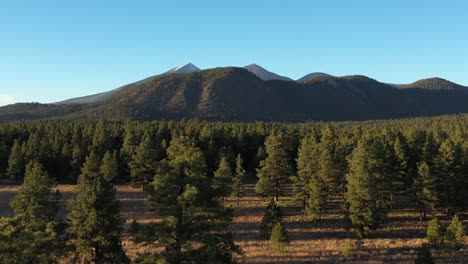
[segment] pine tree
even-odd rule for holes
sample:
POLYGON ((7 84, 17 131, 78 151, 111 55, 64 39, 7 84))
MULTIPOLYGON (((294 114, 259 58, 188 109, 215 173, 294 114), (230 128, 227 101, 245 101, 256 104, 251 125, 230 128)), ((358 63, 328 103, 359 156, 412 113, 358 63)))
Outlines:
POLYGON ((96 125, 94 131, 92 142, 92 150, 101 156, 107 151, 112 148, 113 140, 111 133, 109 129, 109 125, 106 121, 102 120, 101 120, 96 123, 96 125))
POLYGON ((287 142, 283 134, 273 134, 268 137, 265 143, 267 155, 267 158, 260 163, 260 167, 257 171, 257 175, 259 179, 256 185, 256 192, 262 196, 271 198, 272 196, 277 202, 280 195, 283 194, 284 187, 289 177, 293 176, 293 171, 291 166, 290 157, 286 147, 287 142))
POLYGON ((468 199, 468 191, 467 193, 468 180, 465 173, 466 169, 463 163, 463 157, 461 147, 455 144, 448 139, 441 144, 441 145, 435 161, 435 165, 437 177, 438 192, 440 197, 439 200, 441 206, 446 209, 448 213, 453 214, 457 212, 462 211, 466 208, 466 202, 468 199))
POLYGON ((278 221, 274 226, 271 233, 270 240, 275 250, 283 250, 285 246, 286 246, 290 243, 288 233, 286 229, 285 229, 280 221, 278 221))
POLYGON ((433 218, 428 224, 426 235, 426 239, 431 247, 435 249, 439 249, 443 247, 444 239, 445 228, 444 227, 437 218, 433 218))
POLYGON ((227 157, 223 157, 220 162, 218 169, 214 172, 213 187, 219 194, 222 199, 231 193, 232 189, 233 174, 229 163, 226 158, 227 157))
POLYGON ((395 170, 397 175, 395 177, 397 181, 409 182, 406 178, 408 173, 409 167, 408 147, 406 141, 405 141, 403 136, 399 133, 396 138, 393 146, 395 158, 396 160, 395 165, 396 165, 394 169, 395 170))
POLYGON ((153 182, 147 187, 149 206, 156 210, 162 219, 159 241, 166 248, 159 257, 163 257, 170 263, 187 263, 191 261, 195 263, 208 263, 208 258, 211 263, 233 263, 232 254, 240 253, 239 248, 233 244, 231 234, 224 229, 232 220, 232 211, 223 207, 218 198, 219 194, 213 187, 212 178, 206 176, 206 164, 202 153, 199 148, 195 146, 194 142, 185 137, 177 137, 172 140, 167 151, 168 157, 161 162, 153 182), (195 242, 199 247, 192 247, 195 242))
POLYGON ((340 182, 339 167, 335 155, 336 148, 335 135, 333 129, 330 127, 326 127, 323 132, 320 142, 318 146, 318 169, 317 173, 319 177, 321 177, 324 184, 329 194, 333 194, 337 193, 340 182))
POLYGON ((129 164, 131 177, 132 177, 133 181, 143 183, 144 186, 150 182, 154 177, 156 173, 159 158, 158 151, 150 135, 146 134, 136 149, 129 164))
POLYGON ((73 147, 71 161, 70 160, 70 165, 72 169, 74 180, 78 176, 81 168, 85 160, 86 156, 85 150, 81 144, 75 144, 73 147))
POLYGON ((318 151, 315 140, 314 136, 312 134, 305 137, 301 140, 297 159, 296 158, 298 172, 296 176, 291 177, 293 185, 293 191, 295 199, 301 202, 304 212, 305 212, 307 200, 308 200, 310 189, 309 183, 312 177, 316 177, 317 170, 318 166, 318 151))
POLYGON ((280 208, 272 198, 264 211, 264 215, 261 222, 260 231, 264 236, 268 238, 271 234, 271 232, 273 228, 277 222, 281 221, 282 217, 282 213, 280 208))
POLYGON ((463 243, 465 234, 465 228, 463 222, 459 219, 458 215, 455 215, 452 219, 452 220, 449 226, 448 226, 444 237, 445 247, 447 251, 452 252, 460 248, 460 247, 463 243))
POLYGON ((326 207, 328 194, 328 189, 325 183, 322 178, 315 175, 310 180, 307 186, 309 195, 307 200, 306 207, 306 214, 313 220, 317 223, 321 220, 321 216, 326 207))
POLYGON ((8 165, 6 173, 6 175, 13 179, 18 183, 22 178, 24 174, 25 166, 24 154, 23 149, 23 144, 17 140, 15 140, 11 150, 10 155, 8 161, 8 165))
POLYGON ((420 222, 426 219, 427 212, 434 210, 437 203, 436 180, 429 166, 426 162, 422 162, 418 167, 418 173, 416 178, 411 188, 415 198, 418 207, 420 212, 420 222))
POLYGON ((54 181, 50 179, 40 163, 36 161, 30 161, 26 167, 26 171, 23 183, 19 189, 17 195, 11 200, 10 205, 16 215, 25 225, 33 230, 42 230, 50 223, 54 223, 57 219, 57 215, 59 208, 59 201, 61 196, 58 190, 53 193, 52 189, 54 186, 54 181))
POLYGON ((389 202, 387 189, 388 185, 386 174, 387 170, 385 164, 385 149, 381 142, 376 138, 366 136, 359 141, 357 146, 350 157, 349 172, 346 176, 347 184, 347 190, 345 194, 345 199, 347 210, 347 216, 358 235, 365 235, 368 229, 376 229, 384 221, 389 202))
POLYGON ((102 164, 100 168, 101 172, 106 180, 111 181, 115 180, 119 175, 119 156, 117 150, 112 153, 109 151, 107 151, 104 156, 103 159, 102 164))
POLYGON ((244 179, 246 175, 246 171, 243 166, 243 161, 240 153, 237 157, 236 160, 236 167, 235 174, 233 178, 232 190, 233 188, 232 196, 236 198, 237 202, 237 205, 239 205, 239 199, 241 198, 244 185, 243 183, 243 179, 244 179))
POLYGON ((122 148, 122 154, 126 163, 130 162, 137 146, 138 146, 138 139, 135 130, 136 124, 129 120, 128 119, 125 123, 124 127, 125 133, 124 131, 124 136, 122 148))
POLYGON ((57 234, 54 230, 52 223, 49 223, 40 230, 33 230, 24 225, 24 220, 20 217, 13 218, 0 218, 0 263, 5 264, 18 264, 41 263, 57 263, 58 259, 61 255, 60 249, 60 245, 58 245, 58 238, 57 234))
POLYGON ((68 218, 70 222, 70 230, 79 260, 85 263, 93 262, 96 263, 129 263, 129 260, 124 251, 121 245, 120 236, 123 230, 123 220, 120 214, 120 203, 116 198, 116 190, 103 176, 100 170, 100 160, 97 154, 93 152, 87 158, 78 180, 77 191, 77 197, 68 203, 69 213, 68 218))

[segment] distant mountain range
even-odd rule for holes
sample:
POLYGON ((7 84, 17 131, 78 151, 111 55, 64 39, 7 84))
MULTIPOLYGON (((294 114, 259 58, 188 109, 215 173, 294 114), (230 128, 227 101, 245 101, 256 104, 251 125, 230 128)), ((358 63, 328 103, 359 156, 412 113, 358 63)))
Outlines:
POLYGON ((440 78, 430 78, 403 85, 385 84, 364 76, 353 76, 335 77, 325 73, 311 73, 295 81, 289 78, 271 72, 255 64, 248 65, 242 68, 232 67, 225 67, 203 70, 190 63, 172 69, 163 73, 102 93, 66 100, 52 104, 22 103, 0 107, 0 122, 57 118, 86 119, 106 118, 111 119, 121 119, 128 118, 142 120, 196 118, 207 120, 224 121, 288 121, 292 122, 314 120, 362 120, 395 118, 449 114, 468 113, 468 88, 440 78))

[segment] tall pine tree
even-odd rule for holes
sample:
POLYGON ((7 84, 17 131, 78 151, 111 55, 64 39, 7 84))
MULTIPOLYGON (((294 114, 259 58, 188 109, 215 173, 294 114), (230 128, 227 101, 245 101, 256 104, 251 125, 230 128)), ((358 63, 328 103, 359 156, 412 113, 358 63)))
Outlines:
POLYGON ((280 134, 273 134, 268 137, 265 144, 267 156, 265 160, 261 161, 260 167, 257 171, 257 175, 259 179, 256 185, 256 192, 263 197, 272 197, 278 202, 279 196, 283 194, 284 188, 287 181, 293 174, 293 170, 291 164, 291 158, 288 152, 287 147, 288 142, 283 134, 279 133, 280 134))
POLYGON ((68 218, 70 222, 70 230, 78 259, 84 263, 129 263, 129 260, 124 251, 121 244, 120 237, 123 230, 123 220, 120 214, 120 203, 116 198, 116 189, 103 176, 100 169, 100 165, 101 161, 96 153, 92 152, 87 158, 78 180, 77 191, 77 197, 68 203, 69 213, 68 218))
POLYGON ((387 169, 385 163, 386 157, 385 148, 377 136, 372 137, 366 136, 359 141, 357 146, 351 155, 349 172, 346 176, 347 184, 347 190, 345 194, 345 199, 347 210, 347 215, 354 229, 358 235, 365 235, 369 229, 376 229, 384 221, 389 204, 387 174, 387 169))
POLYGON ((235 174, 233 178, 232 190, 232 196, 236 198, 237 204, 238 206, 239 202, 240 197, 241 198, 244 186, 243 181, 246 175, 246 171, 243 166, 243 160, 240 153, 237 157, 236 160, 236 165, 235 174))
POLYGON ((223 157, 220 162, 218 169, 214 172, 213 187, 218 193, 219 191, 220 196, 222 199, 231 193, 232 189, 233 174, 229 163, 226 157, 223 157))
POLYGON ((10 205, 16 216, 20 217, 24 224, 34 230, 40 230, 45 228, 50 223, 54 223, 57 219, 57 215, 59 208, 59 201, 61 196, 58 191, 51 191, 55 184, 53 180, 48 176, 43 167, 39 162, 33 160, 28 163, 23 183, 19 189, 17 195, 11 200, 10 205))
POLYGON ((167 151, 168 157, 162 161, 154 180, 147 189, 149 206, 156 210, 162 219, 160 242, 166 249, 157 257, 171 263, 231 263, 236 262, 232 255, 240 252, 238 248, 232 241, 231 234, 224 229, 232 220, 232 214, 231 210, 224 208, 218 199, 219 193, 213 187, 213 179, 206 175, 206 166, 203 154, 193 141, 185 137, 179 137, 172 140, 167 151))

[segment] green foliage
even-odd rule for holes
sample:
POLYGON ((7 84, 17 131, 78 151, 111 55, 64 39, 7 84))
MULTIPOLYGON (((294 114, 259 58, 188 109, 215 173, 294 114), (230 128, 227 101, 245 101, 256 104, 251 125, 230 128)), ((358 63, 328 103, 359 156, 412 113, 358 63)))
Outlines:
POLYGON ((219 194, 222 198, 230 194, 232 190, 233 175, 232 170, 228 161, 225 156, 223 157, 220 162, 218 169, 214 172, 213 187, 219 194))
POLYGON ((297 164, 297 169, 298 171, 296 176, 291 177, 293 185, 293 191, 295 199, 300 201, 304 209, 306 208, 306 204, 309 196, 310 191, 309 184, 311 178, 316 177, 316 174, 318 166, 317 162, 318 150, 316 146, 315 138, 313 134, 311 134, 301 140, 298 152, 298 156, 296 160, 297 164))
POLYGON ((78 181, 77 190, 77 197, 68 203, 69 209, 70 232, 72 236, 78 259, 85 262, 108 263, 128 263, 129 261, 121 245, 120 236, 123 230, 123 221, 120 214, 120 203, 116 198, 116 190, 103 176, 100 169, 100 159, 93 151, 87 158, 78 181))
POLYGON ((133 242, 137 243, 146 242, 152 242, 158 239, 158 232, 157 225, 151 223, 145 224, 143 224, 137 223, 135 219, 131 224, 130 230, 129 230, 133 237, 133 242))
POLYGON ((426 216, 426 213, 435 210, 438 200, 436 188, 436 179, 429 166, 426 162, 422 162, 418 167, 418 173, 415 179, 411 188, 413 194, 420 212, 421 216, 421 220, 424 220, 426 216))
POLYGON ((271 242, 274 249, 281 250, 287 245, 290 243, 290 242, 287 230, 285 229, 280 221, 278 221, 274 226, 271 232, 270 241, 271 242))
POLYGON ((415 264, 435 264, 435 261, 432 255, 430 246, 427 244, 423 244, 419 249, 417 253, 417 255, 414 261, 415 264))
POLYGON ((328 125, 323 131, 319 145, 317 146, 318 150, 317 157, 317 163, 318 169, 317 174, 321 179, 326 189, 326 193, 331 194, 336 193, 340 185, 340 181, 341 177, 339 167, 337 163, 336 156, 336 138, 334 130, 328 125))
POLYGON ((284 186, 291 175, 293 175, 293 171, 290 160, 291 158, 287 150, 287 143, 286 137, 282 134, 271 134, 266 140, 265 144, 266 148, 267 158, 260 163, 260 167, 257 171, 257 175, 259 179, 256 185, 256 192, 263 197, 274 198, 277 200, 284 190, 284 186))
POLYGON ((435 159, 437 177, 438 179, 438 191, 440 195, 440 205, 448 210, 451 214, 464 210, 466 207, 466 202, 468 199, 467 185, 468 187, 468 177, 466 177, 467 165, 463 163, 463 154, 460 145, 454 143, 447 138, 441 145, 438 153, 435 159))
POLYGON ((232 189, 232 196, 236 198, 237 200, 237 204, 239 203, 239 199, 241 198, 244 186, 243 181, 246 175, 246 171, 243 166, 243 160, 240 153, 237 157, 236 160, 236 165, 235 174, 233 178, 232 189))
POLYGON ((446 250, 450 252, 459 249, 463 243, 464 238, 465 234, 465 228, 463 222, 459 219, 458 215, 455 215, 452 219, 451 223, 450 224, 447 228, 444 238, 445 246, 446 250))
POLYGON ((388 173, 384 146, 378 138, 372 138, 368 136, 359 141, 349 160, 350 166, 349 172, 346 176, 347 184, 347 190, 345 194, 345 199, 347 208, 347 216, 353 226, 355 232, 360 236, 366 234, 368 229, 376 229, 385 219, 389 202, 388 197, 388 173))
POLYGON ((26 264, 35 263, 42 264, 57 263, 60 256, 57 244, 57 235, 53 229, 52 223, 48 223, 42 230, 33 230, 24 225, 25 221, 19 217, 13 218, 0 218, 0 263, 7 264, 26 264))
POLYGON ((320 220, 322 212, 325 210, 327 202, 328 193, 328 189, 325 183, 322 178, 315 175, 309 181, 308 186, 307 184, 309 194, 308 198, 306 202, 306 214, 313 220, 320 220))
POLYGON ((269 203, 265 209, 264 215, 261 222, 260 230, 261 234, 268 238, 271 234, 273 228, 276 224, 276 223, 281 221, 282 217, 282 213, 280 208, 272 198, 269 203))
POLYGON ((444 244, 444 240, 445 228, 440 222, 437 218, 433 218, 433 219, 429 221, 426 233, 426 239, 431 247, 431 248, 438 249, 442 248, 444 244))
POLYGON ((347 238, 344 242, 344 246, 343 247, 342 252, 344 256, 348 256, 356 253, 360 251, 362 247, 363 244, 362 239, 351 239, 347 238))
POLYGON ((141 182, 145 184, 151 181, 156 173, 158 162, 159 157, 157 148, 150 135, 146 134, 136 149, 129 164, 130 170, 130 174, 134 182, 141 182))
POLYGON ((112 153, 109 151, 107 151, 104 156, 103 159, 102 164, 100 168, 101 172, 106 180, 111 181, 115 180, 119 175, 119 156, 117 150, 112 153))
POLYGON ((26 167, 26 171, 23 183, 19 189, 17 195, 11 200, 10 205, 18 218, 22 221, 24 225, 35 231, 44 229, 48 224, 56 221, 59 208, 59 200, 61 196, 57 189, 55 192, 51 190, 54 186, 54 181, 50 179, 41 164, 36 161, 30 161, 26 167))
POLYGON ((224 208, 217 198, 219 194, 213 187, 212 178, 206 176, 206 167, 203 155, 199 148, 195 146, 194 142, 185 137, 179 137, 172 140, 167 150, 168 157, 161 162, 153 181, 147 189, 148 195, 148 203, 162 218, 159 241, 166 248, 162 254, 169 263, 181 263, 198 259, 210 252, 210 259, 223 256, 222 260, 215 261, 212 263, 228 263, 235 262, 232 255, 240 252, 239 248, 233 244, 229 232, 224 230, 232 220, 232 211, 224 208), (192 243, 197 243, 200 247, 194 248, 192 243))
POLYGON ((16 139, 11 150, 8 161, 8 165, 6 173, 6 175, 13 179, 17 182, 21 180, 24 173, 25 168, 25 164, 23 148, 23 144, 17 140, 16 139))

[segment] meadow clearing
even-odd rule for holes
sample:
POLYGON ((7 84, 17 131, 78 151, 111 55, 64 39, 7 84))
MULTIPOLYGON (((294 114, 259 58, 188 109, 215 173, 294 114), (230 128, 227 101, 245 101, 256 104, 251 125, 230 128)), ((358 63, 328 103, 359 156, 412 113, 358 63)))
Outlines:
MULTIPOLYGON (((420 225, 417 211, 413 207, 408 197, 397 197, 394 208, 390 211, 387 223, 382 227, 363 239, 363 244, 360 250, 348 254, 344 254, 347 238, 352 238, 351 234, 345 229, 341 211, 339 199, 331 202, 330 208, 323 218, 320 224, 316 225, 301 214, 299 207, 291 202, 291 197, 285 196, 280 198, 279 203, 283 210, 284 216, 283 220, 288 231, 291 242, 289 246, 280 253, 271 249, 269 240, 262 237, 259 231, 260 224, 267 201, 255 195, 254 184, 246 184, 245 193, 238 205, 235 199, 229 198, 225 201, 225 205, 234 208, 234 215, 233 222, 230 227, 235 236, 235 242, 242 247, 245 253, 244 259, 245 263, 369 263, 412 263, 419 246, 424 242, 425 226, 420 225)), ((118 197, 122 204, 122 214, 126 220, 126 230, 134 219, 141 223, 157 222, 158 216, 146 206, 145 200, 146 194, 139 188, 135 188, 128 185, 117 185, 118 197)), ((8 201, 15 195, 18 185, 1 185, 0 190, 0 216, 5 217, 14 215, 8 205, 8 201)), ((134 257, 137 253, 150 252, 159 249, 157 243, 142 243, 136 244, 131 241, 129 234, 125 232, 123 242, 128 255, 134 257)), ((465 242, 463 248, 453 256, 436 254, 437 263, 468 263, 468 241, 465 237, 465 242)), ((59 185, 58 188, 62 194, 62 203, 71 198, 75 195, 75 185, 59 185)), ((466 225, 467 213, 462 216, 466 225)), ((442 220, 449 221, 442 215, 438 215, 442 220)), ((63 205, 62 215, 67 214, 63 205)))

